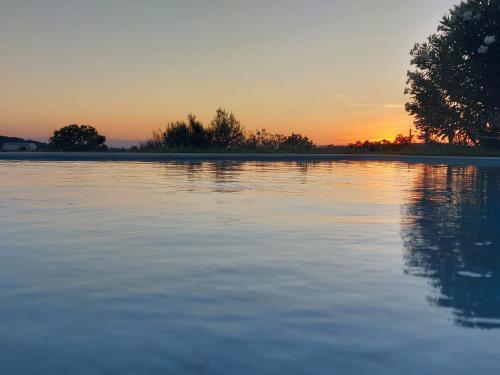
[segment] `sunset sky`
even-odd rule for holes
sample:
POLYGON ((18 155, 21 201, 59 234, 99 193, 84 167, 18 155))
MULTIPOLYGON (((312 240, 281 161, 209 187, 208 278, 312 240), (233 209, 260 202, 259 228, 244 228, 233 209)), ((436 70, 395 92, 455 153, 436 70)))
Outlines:
POLYGON ((408 54, 414 43, 423 40, 436 29, 440 17, 457 1, 448 0, 145 0, 0 0, 0 135, 47 138, 55 128, 72 123, 93 125, 109 138, 136 140, 146 139, 153 129, 164 128, 169 121, 183 119, 190 111, 206 124, 219 106, 234 112, 249 131, 258 128, 285 133, 294 131, 306 134, 319 144, 340 144, 362 139, 392 138, 399 132, 407 132, 412 122, 404 110, 405 97, 403 93, 410 58, 408 54))

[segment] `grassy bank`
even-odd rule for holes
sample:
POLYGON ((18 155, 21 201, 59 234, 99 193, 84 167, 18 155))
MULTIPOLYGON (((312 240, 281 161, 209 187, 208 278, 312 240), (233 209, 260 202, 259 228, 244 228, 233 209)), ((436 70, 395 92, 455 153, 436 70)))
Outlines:
MULTIPOLYGON (((415 144, 407 145, 387 144, 380 146, 381 145, 361 147, 356 145, 344 146, 334 146, 307 148, 296 147, 288 149, 284 149, 276 150, 268 148, 258 148, 260 149, 242 147, 229 150, 222 150, 214 148, 174 147, 151 150, 136 147, 128 148, 111 148, 97 152, 97 154, 128 154, 132 155, 145 154, 163 154, 168 157, 170 155, 254 155, 258 156, 299 155, 363 155, 416 156, 455 157, 500 157, 500 150, 489 149, 480 147, 459 146, 442 144, 415 144)), ((96 154, 96 152, 60 152, 60 154, 96 154)), ((53 154, 49 149, 41 149, 33 153, 36 154, 48 153, 53 154)), ((0 149, 0 153, 6 157, 12 152, 2 152, 0 149)), ((16 152, 17 155, 22 154, 22 152, 16 152)))
POLYGON ((325 149, 321 152, 348 154, 378 154, 397 155, 420 156, 451 156, 474 157, 500 157, 500 150, 496 150, 479 147, 461 146, 456 145, 438 144, 429 145, 425 144, 397 145, 392 144, 378 148, 343 146, 325 149))
POLYGON ((390 144, 376 147, 340 146, 333 146, 309 148, 295 148, 287 150, 276 150, 263 148, 257 149, 250 149, 243 147, 227 151, 214 148, 205 148, 203 149, 188 147, 163 148, 154 150, 146 150, 137 148, 127 149, 109 149, 110 152, 153 153, 182 154, 194 154, 198 153, 209 154, 255 154, 259 155, 298 154, 322 155, 326 154, 381 155, 433 156, 451 156, 474 157, 500 157, 500 150, 496 150, 479 147, 460 146, 443 144, 420 144, 402 145, 390 144))

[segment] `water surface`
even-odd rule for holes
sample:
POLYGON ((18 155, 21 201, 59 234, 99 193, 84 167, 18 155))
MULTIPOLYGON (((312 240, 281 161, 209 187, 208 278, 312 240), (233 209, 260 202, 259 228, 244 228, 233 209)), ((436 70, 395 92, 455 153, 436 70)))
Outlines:
POLYGON ((500 366, 500 168, 371 162, 273 163, 259 162, 176 163, 0 162, 0 374, 20 374, 308 373, 426 374, 499 372, 500 366))

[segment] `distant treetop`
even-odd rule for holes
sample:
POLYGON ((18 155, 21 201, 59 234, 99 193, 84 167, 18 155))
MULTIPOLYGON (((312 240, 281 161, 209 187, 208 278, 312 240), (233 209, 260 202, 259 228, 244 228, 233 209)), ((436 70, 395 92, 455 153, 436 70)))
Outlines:
POLYGON ((72 125, 68 125, 58 130, 55 130, 53 135, 49 141, 49 147, 55 151, 65 151, 69 152, 84 151, 101 151, 106 149, 105 142, 107 137, 100 135, 94 127, 86 125, 78 125, 74 124, 72 125))

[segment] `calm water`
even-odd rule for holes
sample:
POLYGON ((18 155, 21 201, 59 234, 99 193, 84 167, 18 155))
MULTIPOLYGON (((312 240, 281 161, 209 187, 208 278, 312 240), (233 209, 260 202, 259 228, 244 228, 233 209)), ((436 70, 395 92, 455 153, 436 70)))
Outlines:
POLYGON ((293 163, 108 163, 0 162, 0 374, 63 374, 272 373, 461 374, 500 373, 500 168, 458 167, 378 162, 297 164, 293 163))

